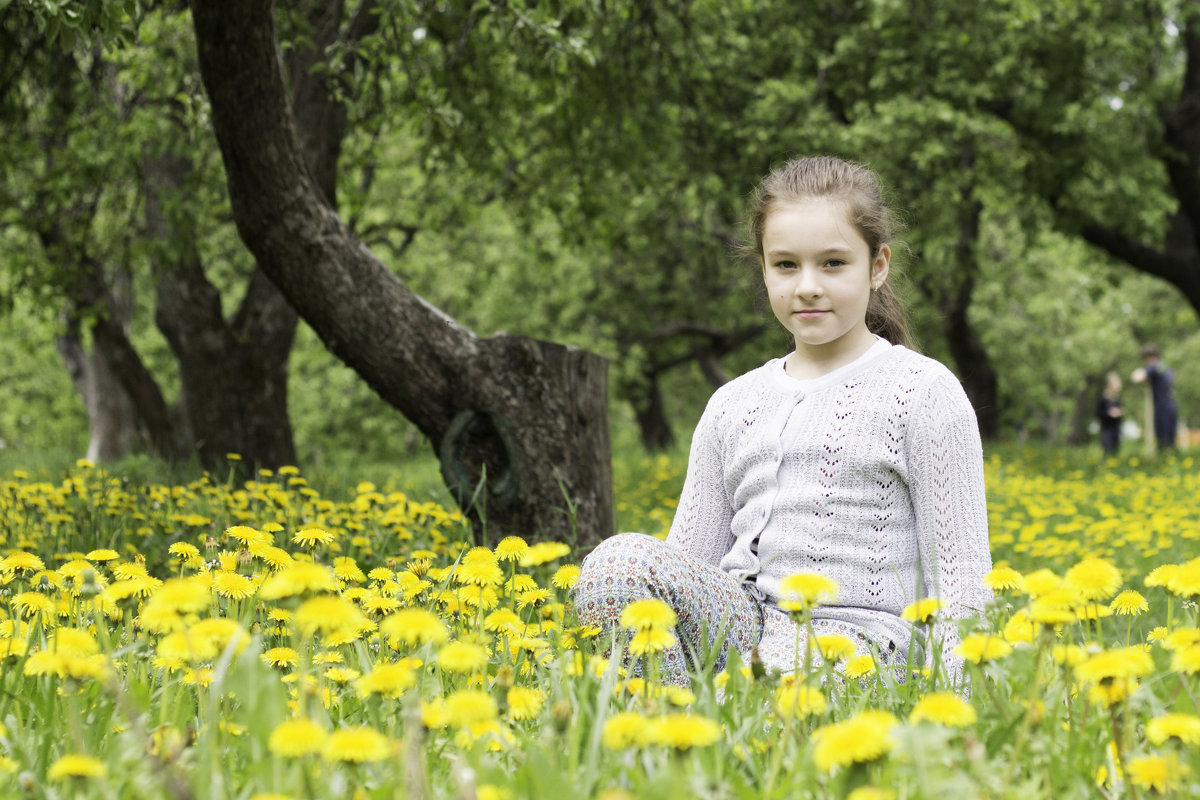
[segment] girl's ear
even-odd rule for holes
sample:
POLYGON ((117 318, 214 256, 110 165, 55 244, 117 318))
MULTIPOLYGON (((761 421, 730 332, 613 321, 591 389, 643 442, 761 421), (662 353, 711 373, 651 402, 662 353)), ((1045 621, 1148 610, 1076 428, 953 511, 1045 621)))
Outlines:
POLYGON ((891 251, 889 245, 883 243, 880 247, 872 263, 870 282, 872 290, 876 290, 880 288, 886 280, 889 272, 890 266, 891 251))

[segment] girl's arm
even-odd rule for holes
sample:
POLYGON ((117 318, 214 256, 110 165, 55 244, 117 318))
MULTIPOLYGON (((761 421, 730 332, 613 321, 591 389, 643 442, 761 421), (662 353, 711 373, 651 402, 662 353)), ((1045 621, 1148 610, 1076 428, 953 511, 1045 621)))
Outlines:
POLYGON ((733 546, 734 540, 731 528, 733 510, 725 485, 721 443, 717 428, 718 411, 711 400, 693 433, 686 478, 666 542, 716 567, 733 546))
POLYGON ((982 614, 993 593, 982 582, 991 565, 981 443, 975 413, 959 382, 949 372, 930 385, 909 429, 910 490, 916 515, 924 594, 942 600, 941 620, 933 629, 934 639, 941 642, 942 661, 953 684, 962 685, 963 660, 952 652, 961 643, 955 620, 982 614))

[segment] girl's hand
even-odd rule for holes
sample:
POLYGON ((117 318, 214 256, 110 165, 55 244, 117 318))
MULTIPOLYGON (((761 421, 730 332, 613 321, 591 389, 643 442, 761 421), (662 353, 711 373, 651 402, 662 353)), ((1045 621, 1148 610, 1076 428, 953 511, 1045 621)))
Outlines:
POLYGON ((1146 370, 1140 367, 1135 369, 1131 375, 1131 380, 1135 383, 1141 383, 1145 381, 1147 376, 1146 370))

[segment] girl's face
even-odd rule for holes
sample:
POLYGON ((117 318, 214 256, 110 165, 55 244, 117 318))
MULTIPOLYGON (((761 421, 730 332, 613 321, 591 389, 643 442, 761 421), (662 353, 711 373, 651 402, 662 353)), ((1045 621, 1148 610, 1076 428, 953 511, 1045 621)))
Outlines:
POLYGON ((873 258, 868 245, 849 220, 841 205, 821 197, 778 206, 766 216, 762 237, 764 280, 773 312, 782 325, 793 335, 798 356, 835 368, 855 358, 875 341, 865 324, 866 311, 872 287, 879 287, 887 277, 891 250, 884 244, 873 258))

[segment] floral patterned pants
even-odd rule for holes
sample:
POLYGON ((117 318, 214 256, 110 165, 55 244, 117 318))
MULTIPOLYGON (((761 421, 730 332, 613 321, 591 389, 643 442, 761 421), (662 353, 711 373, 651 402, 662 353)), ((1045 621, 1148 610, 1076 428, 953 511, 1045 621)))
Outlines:
MULTIPOLYGON (((659 599, 674 610, 678 619, 673 633, 677 642, 659 655, 662 680, 684 686, 689 684, 688 672, 702 667, 705 653, 724 641, 716 656, 714 670, 723 670, 729 648, 736 648, 746 662, 755 648, 766 669, 776 672, 794 672, 798 653, 803 654, 808 646, 808 630, 799 628, 788 614, 771 603, 760 601, 750 590, 719 568, 699 560, 654 537, 639 533, 622 533, 603 541, 583 562, 580 577, 571 592, 579 623, 600 626, 603 638, 621 634, 620 615, 629 602, 645 598, 659 599)), ((817 619, 811 624, 816 635, 839 633, 852 640, 859 655, 875 651, 881 663, 896 663, 896 646, 872 641, 859 629, 846 623, 817 619)), ((820 665, 819 656, 812 656, 810 666, 820 665)))

